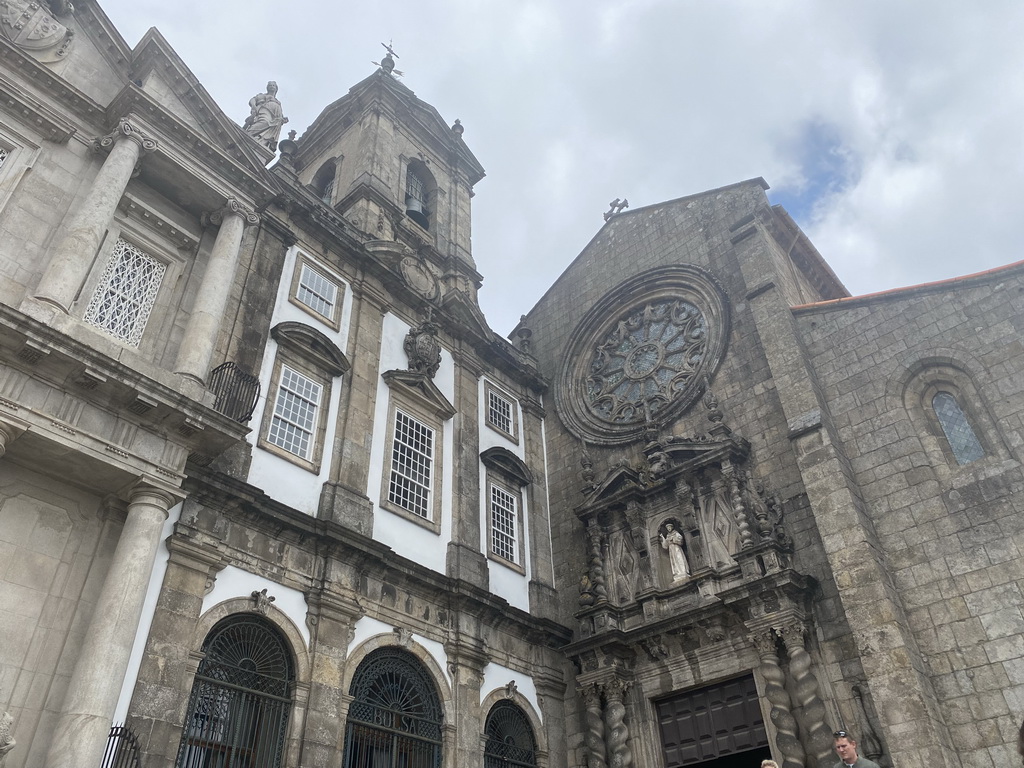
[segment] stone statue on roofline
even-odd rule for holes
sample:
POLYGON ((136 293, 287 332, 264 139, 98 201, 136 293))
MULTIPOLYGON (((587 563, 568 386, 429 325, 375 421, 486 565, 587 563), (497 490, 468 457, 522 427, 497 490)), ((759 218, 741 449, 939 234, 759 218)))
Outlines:
POLYGON ((278 88, 276 81, 269 81, 266 87, 266 92, 257 94, 249 100, 250 112, 243 125, 243 130, 258 143, 272 151, 276 151, 278 138, 283 124, 288 123, 288 118, 283 116, 283 110, 280 102, 277 98, 278 88))

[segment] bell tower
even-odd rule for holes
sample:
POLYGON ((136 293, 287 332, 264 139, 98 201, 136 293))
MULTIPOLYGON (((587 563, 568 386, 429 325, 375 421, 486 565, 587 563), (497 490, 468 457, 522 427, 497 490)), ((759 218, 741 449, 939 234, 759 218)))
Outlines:
POLYGON ((300 181, 362 237, 371 252, 398 257, 414 255, 435 273, 442 291, 454 289, 474 297, 480 281, 471 252, 470 203, 474 186, 485 172, 462 139, 463 128, 459 120, 449 125, 434 108, 420 99, 398 79, 393 48, 385 44, 386 54, 375 72, 351 88, 347 94, 324 109, 298 142, 293 161, 300 181))

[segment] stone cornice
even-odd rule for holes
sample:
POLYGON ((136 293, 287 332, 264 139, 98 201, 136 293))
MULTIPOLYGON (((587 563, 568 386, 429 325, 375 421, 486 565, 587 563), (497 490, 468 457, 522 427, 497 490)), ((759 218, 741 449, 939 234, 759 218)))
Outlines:
POLYGON ((96 126, 104 124, 104 110, 102 106, 55 74, 45 66, 26 55, 0 36, 0 58, 11 70, 19 72, 41 89, 45 94, 90 125, 96 126))
POLYGON ((61 144, 65 143, 76 133, 77 128, 56 112, 43 104, 7 78, 0 74, 0 103, 6 112, 17 116, 21 121, 30 125, 45 139, 61 144))

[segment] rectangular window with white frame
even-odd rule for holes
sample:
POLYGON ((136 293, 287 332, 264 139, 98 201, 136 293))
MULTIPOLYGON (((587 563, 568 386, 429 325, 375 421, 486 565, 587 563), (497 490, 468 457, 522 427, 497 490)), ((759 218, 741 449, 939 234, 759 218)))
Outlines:
POLYGON ((296 305, 319 320, 337 330, 339 326, 341 303, 344 292, 343 284, 325 269, 315 264, 301 252, 296 261, 296 267, 291 288, 290 300, 296 305))
POLYGON ((399 409, 395 409, 394 430, 392 438, 391 465, 388 489, 388 500, 390 504, 427 520, 432 518, 431 509, 435 430, 399 409))
POLYGON ((133 347, 139 346, 166 272, 166 264, 124 239, 118 238, 105 268, 93 293, 84 315, 84 321, 133 347))
POLYGON ((493 484, 490 487, 491 552, 498 557, 513 563, 518 563, 518 500, 516 496, 497 485, 493 484))
POLYGON ((272 417, 266 439, 268 443, 307 461, 311 460, 318 423, 318 413, 322 405, 323 385, 286 365, 282 364, 272 417))
POLYGON ((489 382, 485 380, 485 423, 492 429, 500 433, 513 442, 518 443, 518 409, 516 400, 489 382))

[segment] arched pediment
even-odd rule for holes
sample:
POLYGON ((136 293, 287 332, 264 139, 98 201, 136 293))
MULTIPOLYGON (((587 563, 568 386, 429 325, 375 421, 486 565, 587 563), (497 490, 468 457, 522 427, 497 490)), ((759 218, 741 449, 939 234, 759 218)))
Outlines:
POLYGON ((521 487, 533 482, 532 474, 524 461, 504 447, 495 446, 484 451, 479 456, 486 466, 518 482, 521 487))
POLYGON ((271 335, 277 343, 315 364, 331 376, 342 376, 351 369, 351 365, 342 351, 325 334, 306 324, 290 321, 280 323, 271 329, 271 335))

